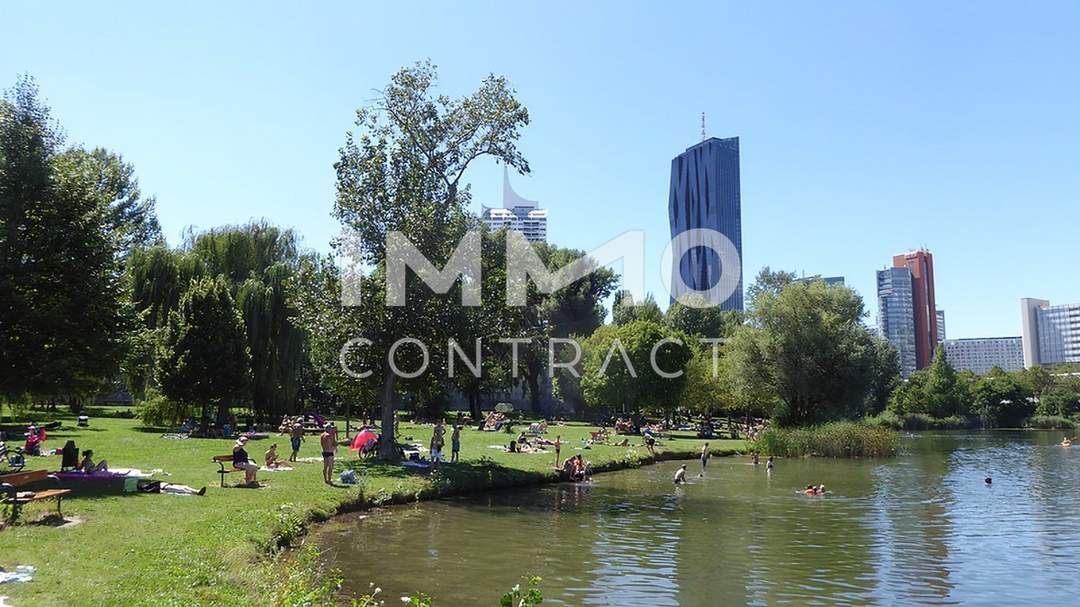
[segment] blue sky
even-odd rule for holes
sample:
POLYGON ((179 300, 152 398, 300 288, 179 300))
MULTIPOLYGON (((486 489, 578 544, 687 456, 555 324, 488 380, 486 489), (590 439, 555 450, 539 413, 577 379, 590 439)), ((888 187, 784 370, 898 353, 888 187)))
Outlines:
MULTIPOLYGON (((6 89, 21 72, 33 74, 72 142, 111 148, 135 165, 144 191, 158 196, 160 220, 173 244, 188 225, 203 228, 261 217, 298 229, 308 247, 323 249, 338 227, 330 215, 336 155, 357 109, 401 66, 428 57, 440 66, 442 92, 466 94, 490 71, 508 76, 533 118, 521 144, 534 174, 513 180, 518 192, 550 209, 549 241, 586 250, 630 228, 646 230, 650 266, 656 266, 668 235, 667 200, 670 159, 700 139, 700 112, 706 112, 709 136, 741 136, 744 263, 747 282, 763 264, 813 274, 844 275, 875 310, 874 273, 896 253, 926 245, 935 254, 938 306, 946 310, 949 337, 1019 335, 1019 297, 1036 296, 1059 302, 1079 301, 1080 207, 1080 5, 1068 2, 720 3, 665 5, 658 3, 345 3, 117 3, 5 2, 0 19, 0 80, 6 89)), ((470 172, 475 203, 500 203, 501 169, 490 161, 470 172)), ((667 300, 656 269, 648 268, 647 288, 667 300)))

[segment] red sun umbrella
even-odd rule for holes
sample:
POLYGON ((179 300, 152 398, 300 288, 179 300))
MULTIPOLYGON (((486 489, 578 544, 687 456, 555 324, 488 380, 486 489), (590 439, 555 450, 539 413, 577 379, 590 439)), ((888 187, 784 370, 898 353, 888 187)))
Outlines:
POLYGON ((366 446, 370 442, 377 440, 377 436, 372 430, 363 430, 354 437, 350 447, 351 450, 360 450, 366 446))

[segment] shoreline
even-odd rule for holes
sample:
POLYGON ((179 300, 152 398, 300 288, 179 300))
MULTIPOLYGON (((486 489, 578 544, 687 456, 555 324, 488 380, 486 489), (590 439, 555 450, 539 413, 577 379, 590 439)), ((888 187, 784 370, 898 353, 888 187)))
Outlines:
MULTIPOLYGON (((303 534, 290 538, 294 542, 310 536, 316 526, 331 522, 338 517, 373 510, 380 507, 399 506, 467 495, 476 495, 484 492, 534 487, 571 481, 564 480, 559 473, 553 469, 549 472, 516 471, 510 478, 490 478, 488 483, 474 484, 470 483, 428 487, 412 493, 402 492, 386 493, 381 491, 372 497, 363 492, 364 480, 360 479, 361 493, 357 498, 342 503, 325 517, 312 512, 303 534)), ((693 461, 699 458, 699 454, 689 451, 661 451, 648 458, 621 458, 594 465, 594 475, 639 468, 667 461, 693 461)), ((714 449, 710 451, 711 457, 730 457, 744 454, 746 450, 732 449, 714 449)), ((277 546, 287 552, 297 547, 291 543, 277 546)), ((443 464, 450 467, 454 464, 443 464)))

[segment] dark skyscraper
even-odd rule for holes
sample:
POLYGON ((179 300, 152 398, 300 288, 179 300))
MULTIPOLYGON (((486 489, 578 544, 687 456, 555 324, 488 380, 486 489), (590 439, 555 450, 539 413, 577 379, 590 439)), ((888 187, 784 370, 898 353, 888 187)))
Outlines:
MULTIPOLYGON (((721 304, 723 310, 743 310, 743 300, 741 261, 742 256, 739 139, 735 138, 709 138, 690 148, 672 160, 669 202, 669 215, 672 239, 691 229, 710 229, 721 233, 731 241, 739 258, 739 268, 723 268, 719 257, 715 251, 702 246, 692 246, 681 259, 674 259, 672 271, 680 274, 687 287, 700 292, 719 287, 721 292, 732 292, 721 304)), ((673 301, 683 295, 685 290, 673 280, 671 291, 673 301)), ((701 239, 691 239, 692 245, 701 239)))

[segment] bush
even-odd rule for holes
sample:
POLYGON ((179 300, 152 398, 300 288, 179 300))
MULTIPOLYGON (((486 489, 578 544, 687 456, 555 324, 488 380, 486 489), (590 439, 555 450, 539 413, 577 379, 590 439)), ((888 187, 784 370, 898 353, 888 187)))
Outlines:
POLYGON ((898 414, 891 411, 886 411, 878 415, 866 418, 863 423, 872 427, 911 431, 961 429, 979 428, 980 424, 979 419, 957 415, 939 418, 920 413, 898 414))
POLYGON ((1075 420, 1063 416, 1055 415, 1035 415, 1025 420, 1023 427, 1039 429, 1075 429, 1080 427, 1075 420))
POLYGON ((171 427, 180 425, 184 420, 197 415, 196 408, 188 404, 169 399, 159 393, 152 392, 147 395, 147 399, 141 402, 137 407, 137 414, 144 425, 154 427, 171 427))
POLYGON ((763 454, 787 457, 817 456, 834 457, 882 457, 894 455, 899 447, 899 436, 889 428, 853 422, 832 422, 815 426, 796 428, 770 427, 763 431, 758 438, 750 442, 750 448, 763 454))

